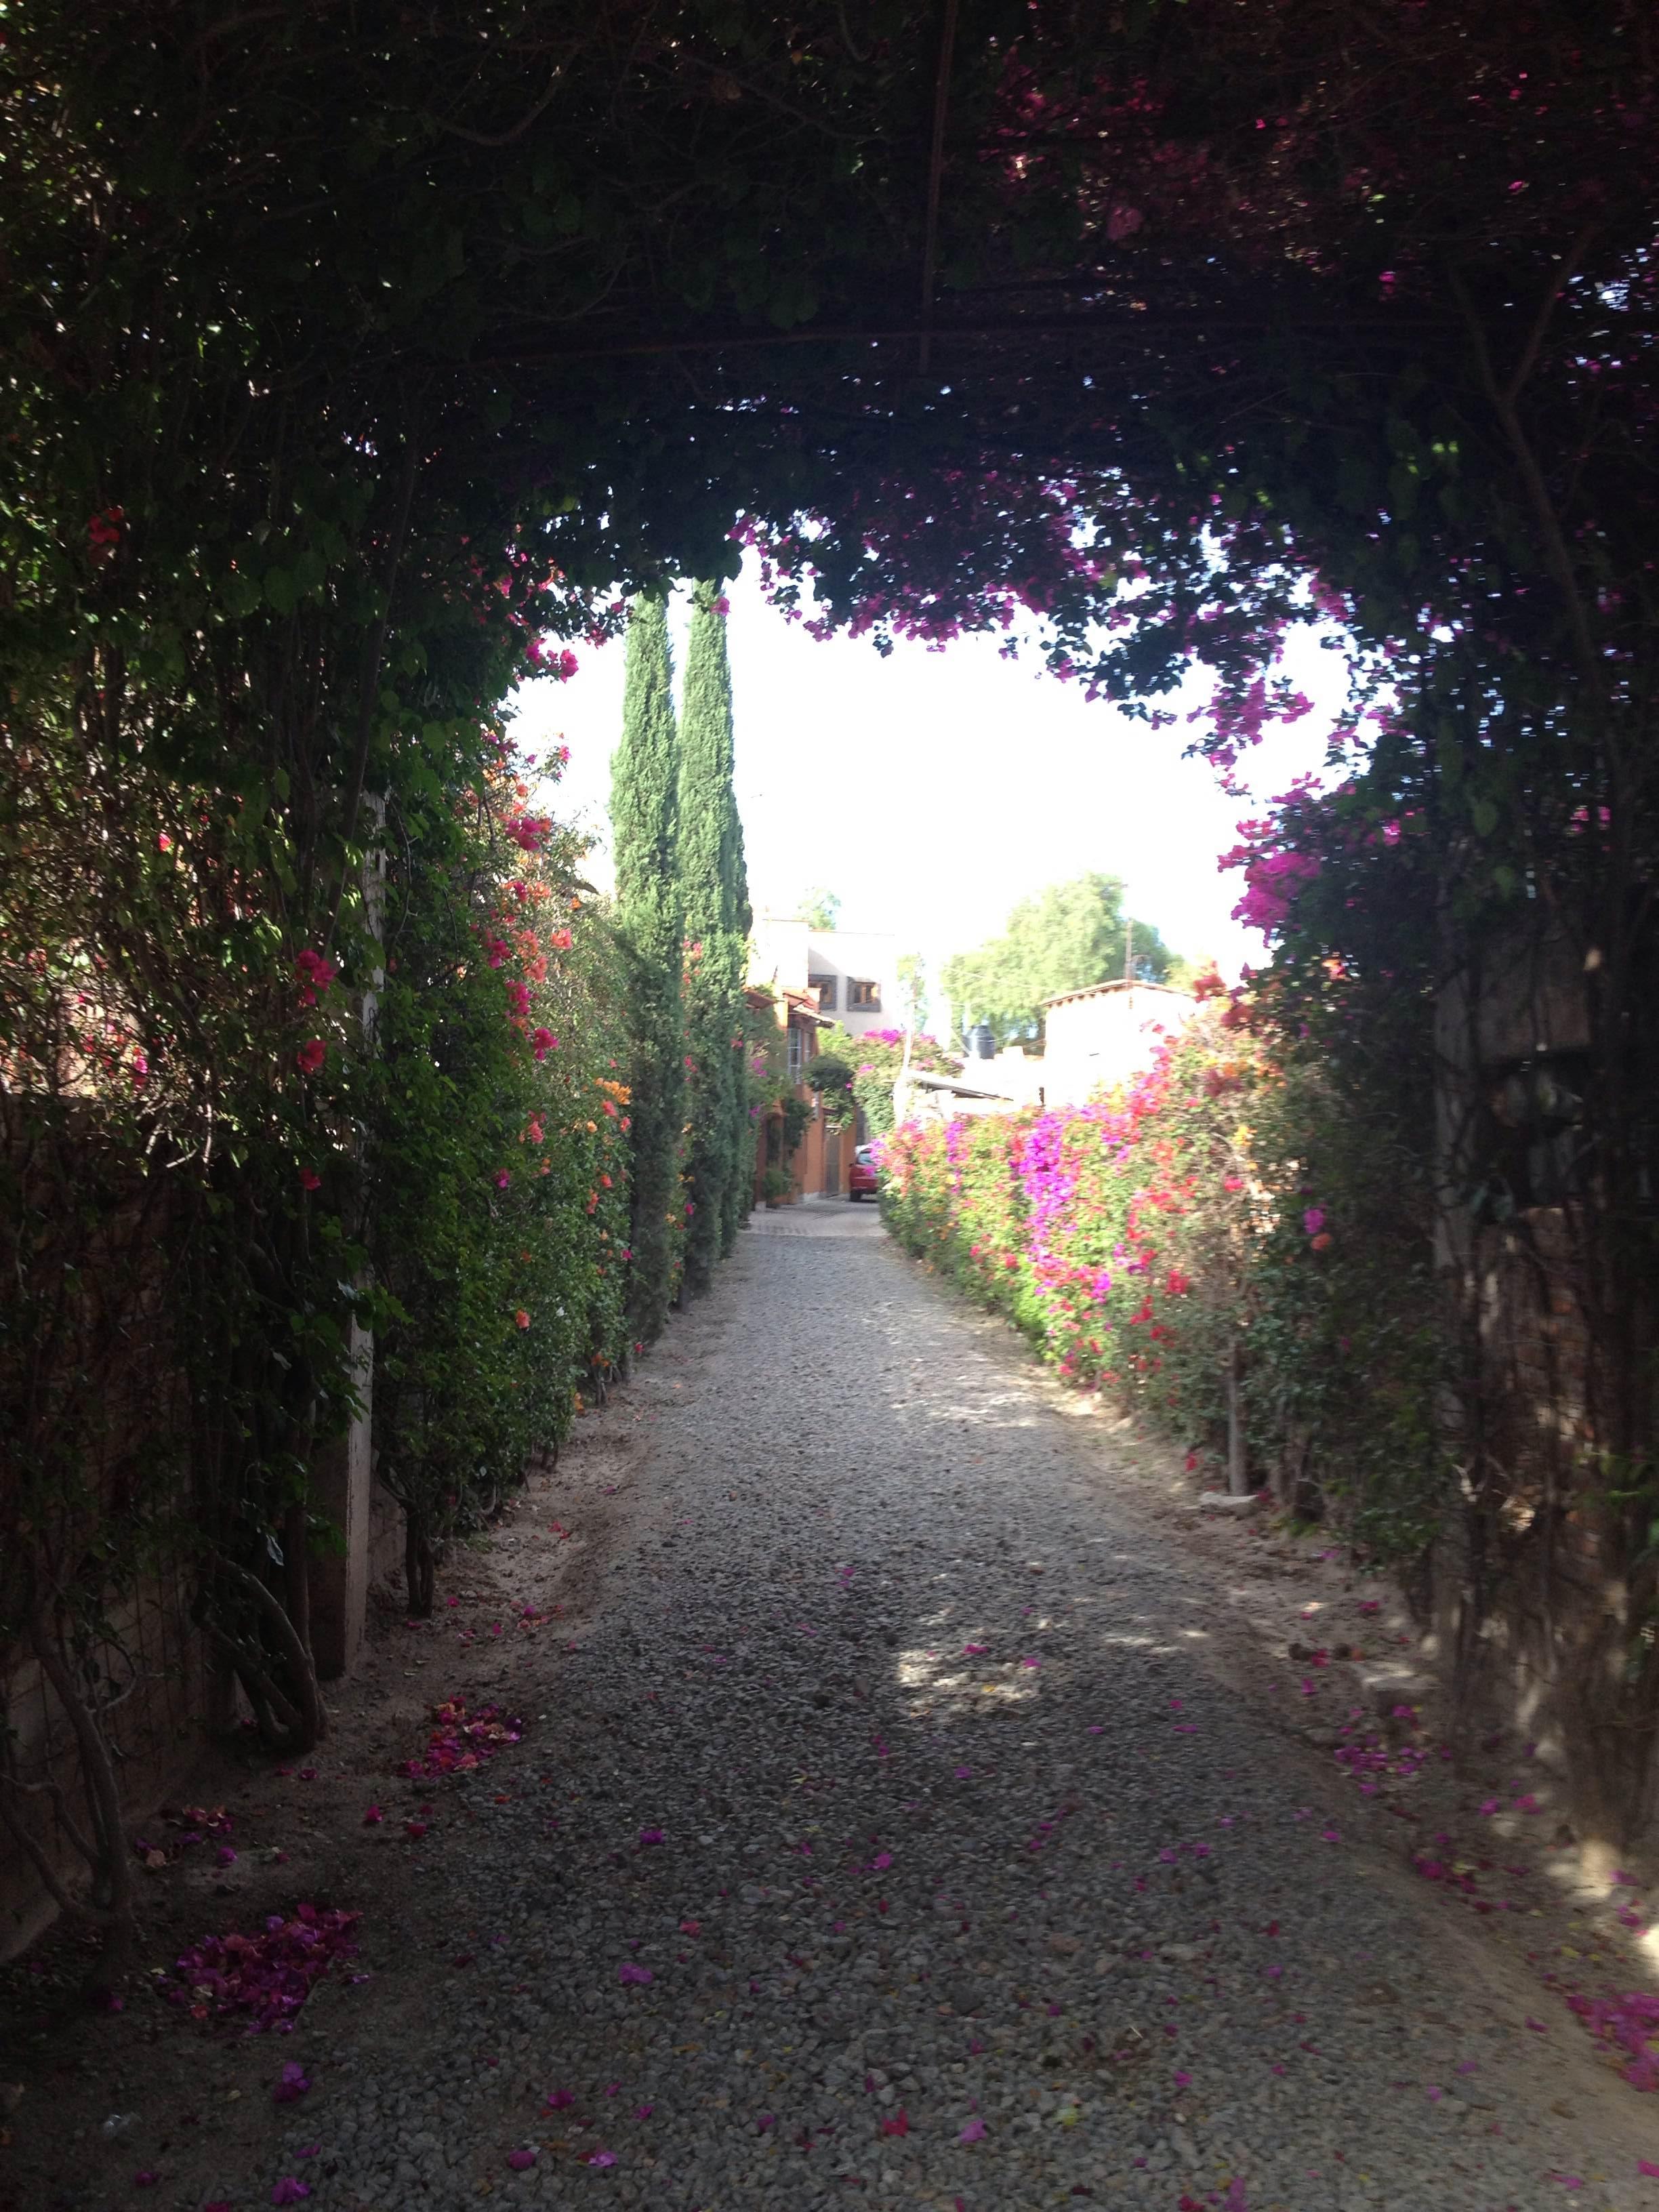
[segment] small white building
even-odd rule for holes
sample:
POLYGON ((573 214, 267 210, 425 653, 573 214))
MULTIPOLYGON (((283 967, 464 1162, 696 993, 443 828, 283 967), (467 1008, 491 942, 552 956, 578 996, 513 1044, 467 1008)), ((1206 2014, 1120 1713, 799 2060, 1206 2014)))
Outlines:
POLYGON ((761 914, 753 923, 749 983, 780 992, 796 990, 814 993, 821 1013, 854 1034, 901 1026, 896 977, 896 939, 891 933, 817 930, 801 917, 761 914))
POLYGON ((1191 994, 1158 983, 1116 980, 1060 994, 1045 1001, 1045 1048, 1042 1060, 1033 1064, 1046 1105, 1081 1103, 1103 1085, 1115 1085, 1149 1066, 1162 1040, 1182 1028, 1200 1003, 1191 994))

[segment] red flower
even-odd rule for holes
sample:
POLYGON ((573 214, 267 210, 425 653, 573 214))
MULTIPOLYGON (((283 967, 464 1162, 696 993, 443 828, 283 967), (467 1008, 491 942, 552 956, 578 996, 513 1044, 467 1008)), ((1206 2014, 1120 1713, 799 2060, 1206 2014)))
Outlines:
POLYGON ((301 1165, 298 1171, 299 1178, 303 1188, 307 1191, 316 1191, 320 1186, 321 1178, 315 1170, 307 1165, 301 1165))
POLYGON ((295 1054, 296 1064, 303 1073, 314 1074, 322 1070, 325 1059, 326 1048, 322 1041, 314 1038, 307 1041, 295 1054))
POLYGON ((101 553, 112 551, 119 542, 125 520, 124 510, 119 506, 113 506, 93 514, 88 521, 88 535, 91 544, 101 553))

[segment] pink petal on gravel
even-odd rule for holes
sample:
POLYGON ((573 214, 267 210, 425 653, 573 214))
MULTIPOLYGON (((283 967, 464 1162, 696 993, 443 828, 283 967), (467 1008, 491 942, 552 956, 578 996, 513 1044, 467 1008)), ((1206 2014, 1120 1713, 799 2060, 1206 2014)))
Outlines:
POLYGON ((514 2171, 525 2171, 533 2167, 537 2162, 537 2152, 532 2149, 521 2148, 514 2150, 507 2154, 507 2163, 514 2171))
POLYGON ((987 2131, 981 2118, 975 2116, 969 2119, 959 2132, 958 2141, 964 2142, 974 2142, 982 2140, 987 2131))
POLYGON ((1638 2161, 1638 2174, 1647 2177, 1659 2178, 1659 2164, 1645 2159, 1642 2159, 1638 2161))
POLYGON ((648 1985, 653 1979, 653 1971, 629 1960, 622 1964, 618 1969, 618 1978, 623 1984, 648 1985))
POLYGON ((294 2176, 280 2178, 270 2192, 270 2203, 275 2206, 284 2206, 303 2201, 312 2195, 311 2187, 294 2176))
POLYGON ((555 2111, 565 2109, 572 2106, 575 2101, 574 2093, 567 2089, 561 2088, 550 2091, 545 2100, 546 2108, 555 2111))
POLYGON ((617 2163, 616 2154, 607 2149, 599 2148, 592 2153, 586 2161, 591 2166, 603 2168, 610 2167, 617 2163))

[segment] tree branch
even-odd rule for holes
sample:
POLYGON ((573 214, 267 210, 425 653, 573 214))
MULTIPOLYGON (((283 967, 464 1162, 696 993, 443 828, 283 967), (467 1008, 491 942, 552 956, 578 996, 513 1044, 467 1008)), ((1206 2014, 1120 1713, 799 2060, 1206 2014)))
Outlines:
MULTIPOLYGON (((1473 344, 1480 384, 1508 442, 1540 533, 1546 562, 1564 594, 1575 650, 1587 683, 1598 686, 1601 672, 1585 606, 1561 525, 1543 472, 1525 432, 1516 405, 1519 372, 1505 386, 1498 383, 1484 328, 1458 270, 1449 271, 1449 286, 1460 307, 1473 344)), ((1543 332, 1538 328, 1528 343, 1528 352, 1534 359, 1543 332)), ((1556 293, 1547 304, 1553 307, 1556 293)))

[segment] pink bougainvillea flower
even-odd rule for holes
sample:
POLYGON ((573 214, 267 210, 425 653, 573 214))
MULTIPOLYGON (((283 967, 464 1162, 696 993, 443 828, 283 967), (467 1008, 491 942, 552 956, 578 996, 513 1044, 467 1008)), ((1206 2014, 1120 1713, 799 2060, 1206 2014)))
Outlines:
POLYGON ((515 1324, 520 1331, 527 1331, 531 1325, 531 1316, 528 1310, 521 1308, 515 1310, 514 1316, 515 1324))
POLYGON ((635 2107, 633 2117, 637 2121, 642 2121, 650 2118, 654 2111, 653 2104, 645 2103, 635 2107))
POLYGON ((757 2133, 764 2133, 774 2129, 776 2124, 776 2116, 770 2112, 763 2112, 757 2117, 757 2133))
POLYGON ((909 2131, 909 2124, 906 2110, 902 2106, 893 2115, 882 2118, 878 2131, 884 2136, 906 2136, 909 2131))
POLYGON ((1659 2163, 1641 2158, 1638 2162, 1638 2172, 1640 2176, 1653 2178, 1659 2178, 1659 2163))
POLYGON ((515 2171, 526 2171, 536 2166, 538 2154, 535 2149, 526 2148, 519 2148, 507 2154, 507 2162, 509 2167, 515 2171))
POLYGON ((383 1822, 384 1815, 382 1808, 377 1804, 371 1804, 365 1811, 362 1816, 362 1825, 368 1826, 379 1825, 383 1822))
POLYGON ((423 1821, 411 1820, 404 1821, 404 1832, 410 1839, 418 1840, 425 1837, 428 1831, 428 1824, 423 1821))
POLYGON ((310 1039, 301 1045, 295 1054, 295 1063, 301 1072, 307 1074, 315 1074, 321 1070, 325 1061, 326 1048, 320 1039, 310 1039))
POLYGON ((567 2109, 575 2102, 574 2093, 566 2088, 559 2088, 549 2092, 545 2100, 546 2108, 555 2111, 567 2109))
POLYGON ((1040 1668, 1042 1662, 1040 1658, 1034 1656, 1026 1656, 1021 1662, 1022 1666, 1029 1669, 1035 1670, 1040 1668))
POLYGON ((964 1644, 962 1648, 962 1656, 981 1656, 988 1648, 986 1644, 971 1643, 964 1644))
POLYGON ((592 2167, 607 2168, 617 2163, 616 2154, 608 2149, 599 2148, 591 2153, 586 2162, 592 2167))
POLYGON ((280 2080, 273 2090, 273 2100, 279 2103, 295 2101, 306 2094, 313 2086, 301 2063, 289 2062, 283 2066, 280 2080))
POLYGON ((1305 1233, 1310 1237, 1316 1236, 1323 1230, 1326 1218, 1323 1209, 1315 1206, 1305 1210, 1303 1218, 1303 1224, 1305 1233))
POLYGON ((1515 1800, 1515 1809, 1522 1814, 1534 1814, 1540 1809, 1538 1800, 1534 1796, 1528 1794, 1517 1796, 1515 1800))
POLYGON ((1184 2088, 1190 2085, 1192 2077, 1188 2072, 1177 2070, 1173 2076, 1176 2088, 1184 2088))
POLYGON ((653 1971, 633 1961, 624 1961, 618 1967, 618 1980, 625 1984, 649 1984, 653 1979, 653 1971))
POLYGON ((639 1844, 642 1847, 664 1844, 665 1841, 665 1832, 660 1827, 641 1827, 638 1838, 639 1844))
POLYGON ((874 1870, 885 1871, 892 1863, 892 1854, 885 1850, 877 1852, 870 1864, 874 1870))
POLYGON ((306 1190, 313 1192, 320 1188, 321 1177, 315 1170, 308 1165, 301 1165, 298 1170, 299 1181, 306 1190))
POLYGON ((979 2116, 974 2115, 959 2131, 957 2141, 964 2142, 975 2142, 984 2138, 986 2131, 983 2121, 979 2116))
POLYGON ((969 1766, 957 1766, 954 1771, 954 1778, 963 1779, 972 1778, 973 1769, 969 1766))
POLYGON ((685 1919, 679 1923, 679 1932, 695 1937, 700 1935, 701 1929, 700 1921, 694 1919, 685 1919))
POLYGON ((337 1958, 354 1954, 357 1914, 301 1904, 289 1919, 278 1913, 266 1917, 260 1934, 234 1932, 204 1938, 178 1957, 172 1971, 157 1983, 158 1993, 198 2020, 238 2019, 248 2033, 285 2032, 318 1980, 337 1958))
POLYGON ((293 2176, 279 2179, 271 2191, 270 2202, 275 2206, 286 2206, 307 2199, 313 2194, 309 2185, 293 2176))

